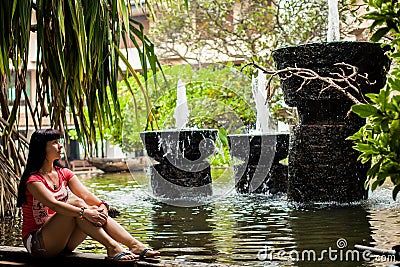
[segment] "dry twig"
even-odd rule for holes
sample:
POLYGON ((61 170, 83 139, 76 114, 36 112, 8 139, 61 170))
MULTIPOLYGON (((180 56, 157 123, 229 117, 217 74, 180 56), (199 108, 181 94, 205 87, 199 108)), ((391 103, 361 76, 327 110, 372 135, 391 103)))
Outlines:
POLYGON ((294 76, 303 80, 297 91, 298 92, 304 89, 304 86, 314 80, 318 80, 323 82, 323 86, 320 91, 319 95, 330 89, 334 89, 342 93, 355 104, 367 103, 367 101, 362 94, 360 86, 357 80, 360 79, 365 80, 366 83, 370 85, 374 84, 374 82, 370 82, 367 74, 360 74, 357 67, 344 63, 337 63, 333 65, 339 67, 338 72, 330 73, 329 77, 319 75, 317 72, 307 68, 289 67, 279 70, 274 71, 268 70, 255 63, 247 63, 242 69, 248 66, 253 66, 258 69, 262 70, 265 74, 269 75, 266 85, 267 95, 267 101, 270 101, 275 89, 271 86, 273 78, 279 75, 280 81, 285 80, 294 76))

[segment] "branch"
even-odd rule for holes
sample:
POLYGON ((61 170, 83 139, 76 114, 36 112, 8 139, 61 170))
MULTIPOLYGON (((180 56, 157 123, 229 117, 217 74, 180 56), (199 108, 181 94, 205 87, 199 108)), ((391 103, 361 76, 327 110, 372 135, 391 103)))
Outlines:
POLYGON ((336 63, 335 66, 339 67, 338 72, 330 73, 331 77, 320 76, 318 73, 310 69, 294 67, 288 67, 277 71, 267 70, 253 62, 245 65, 242 69, 249 66, 253 66, 258 69, 262 70, 265 74, 270 75, 266 83, 267 97, 266 101, 270 101, 274 91, 271 85, 272 81, 275 76, 279 76, 281 80, 285 80, 294 76, 303 80, 297 91, 301 91, 310 81, 317 80, 324 82, 319 94, 320 95, 328 89, 335 89, 343 94, 355 104, 368 103, 362 94, 360 86, 356 79, 360 78, 366 81, 367 84, 371 85, 375 83, 368 80, 368 74, 360 74, 357 67, 344 63, 336 63))

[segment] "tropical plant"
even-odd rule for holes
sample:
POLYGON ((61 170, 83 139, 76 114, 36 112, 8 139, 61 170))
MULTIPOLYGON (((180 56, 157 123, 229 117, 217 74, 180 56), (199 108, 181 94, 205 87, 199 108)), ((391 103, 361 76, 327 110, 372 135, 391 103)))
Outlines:
POLYGON ((92 0, 50 1, 38 0, 23 1, 11 0, 9 1, 0 1, 0 33, 2 37, 0 41, 0 163, 0 217, 7 213, 14 213, 17 180, 25 164, 24 155, 27 144, 28 125, 32 124, 35 129, 42 127, 47 120, 51 127, 60 129, 63 133, 69 122, 73 121, 77 136, 87 148, 89 153, 93 152, 92 144, 96 144, 97 136, 104 137, 103 129, 109 125, 121 126, 121 112, 117 94, 117 81, 120 74, 124 78, 137 76, 120 47, 127 47, 129 38, 139 52, 139 56, 145 76, 149 67, 155 71, 158 64, 153 45, 145 35, 143 26, 129 17, 130 1, 118 0, 92 0), (36 49, 36 87, 31 90, 35 92, 34 102, 29 98, 30 90, 26 83, 27 72, 30 61, 29 54, 36 49), (10 91, 14 93, 10 108, 9 87, 14 87, 10 91), (121 70, 120 61, 124 62, 127 69, 126 73, 121 70), (37 39, 31 39, 32 35, 36 35, 37 39))
POLYGON ((391 0, 369 0, 365 1, 370 8, 369 13, 364 17, 374 21, 370 28, 373 33, 371 41, 385 41, 386 45, 390 45, 391 50, 388 54, 392 61, 393 68, 389 76, 387 86, 377 94, 368 94, 367 97, 373 102, 369 104, 360 104, 352 106, 352 111, 356 113, 361 117, 367 119, 366 123, 359 131, 349 138, 355 142, 354 148, 362 153, 358 158, 364 163, 371 163, 371 167, 368 172, 368 178, 366 182, 366 187, 371 187, 372 191, 378 187, 383 185, 388 178, 395 186, 393 189, 393 198, 395 199, 400 189, 400 87, 400 2, 391 0))

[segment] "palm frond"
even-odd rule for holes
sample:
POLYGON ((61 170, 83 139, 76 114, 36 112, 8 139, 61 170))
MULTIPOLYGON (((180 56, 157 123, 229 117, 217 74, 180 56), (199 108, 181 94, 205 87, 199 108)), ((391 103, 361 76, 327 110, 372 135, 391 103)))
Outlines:
MULTIPOLYGON (((91 155, 95 154, 98 139, 104 137, 104 127, 110 125, 121 125, 122 118, 117 91, 117 82, 119 77, 125 77, 129 74, 122 73, 119 65, 121 58, 122 42, 126 48, 127 38, 134 40, 134 45, 139 51, 142 67, 147 70, 148 64, 154 72, 159 64, 152 44, 145 36, 143 27, 129 18, 130 3, 125 0, 87 0, 55 1, 37 0, 34 4, 30 1, 0 1, 0 40, 0 108, 1 112, 0 135, 0 186, 0 217, 14 207, 14 201, 5 202, 15 197, 15 187, 23 169, 27 140, 22 141, 19 131, 28 132, 28 117, 36 129, 44 126, 44 118, 48 117, 52 127, 61 130, 64 134, 68 129, 69 117, 73 121, 75 129, 80 141, 91 155), (24 110, 26 123, 23 130, 17 126, 21 116, 20 103, 22 96, 27 96, 26 79, 31 26, 37 34, 36 77, 34 104, 26 97, 24 110), (9 107, 8 86, 12 74, 15 78, 15 99, 11 108, 9 107), (32 13, 35 13, 36 21, 32 21, 32 13)), ((136 75, 132 67, 126 60, 127 72, 136 75)))

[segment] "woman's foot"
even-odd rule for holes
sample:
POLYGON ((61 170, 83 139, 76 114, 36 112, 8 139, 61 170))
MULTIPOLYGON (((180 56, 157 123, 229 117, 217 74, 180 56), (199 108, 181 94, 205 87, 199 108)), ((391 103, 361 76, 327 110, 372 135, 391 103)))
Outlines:
POLYGON ((131 261, 138 260, 140 256, 130 251, 125 251, 120 245, 113 247, 107 247, 107 259, 118 261, 131 261))
POLYGON ((148 248, 142 244, 136 244, 128 248, 134 254, 139 256, 141 258, 139 259, 149 258, 153 258, 160 255, 160 252, 152 249, 148 248))

